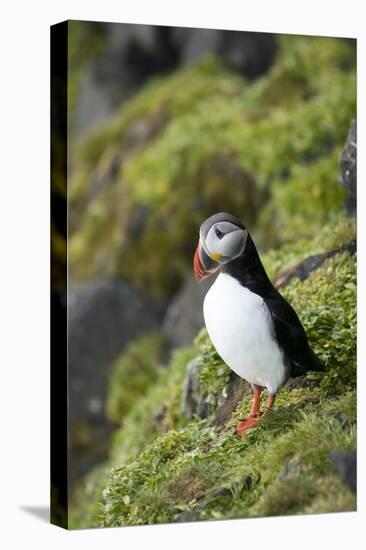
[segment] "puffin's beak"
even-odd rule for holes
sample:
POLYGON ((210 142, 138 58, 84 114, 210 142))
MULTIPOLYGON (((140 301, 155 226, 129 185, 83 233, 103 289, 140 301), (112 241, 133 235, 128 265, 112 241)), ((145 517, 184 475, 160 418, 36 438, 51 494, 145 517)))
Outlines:
POLYGON ((194 271, 197 281, 201 281, 203 279, 208 277, 218 270, 221 265, 215 261, 207 254, 202 245, 199 241, 194 257, 194 271))

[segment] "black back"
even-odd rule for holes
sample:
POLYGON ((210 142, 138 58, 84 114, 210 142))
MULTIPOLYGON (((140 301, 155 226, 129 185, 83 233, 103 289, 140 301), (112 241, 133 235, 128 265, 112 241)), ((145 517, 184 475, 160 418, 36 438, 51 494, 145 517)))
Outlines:
POLYGON ((270 312, 274 325, 276 339, 285 356, 290 376, 299 376, 310 370, 321 371, 324 367, 309 345, 306 333, 294 309, 274 287, 266 273, 252 239, 249 233, 246 246, 242 255, 225 265, 221 270, 237 279, 241 285, 262 297, 270 312))

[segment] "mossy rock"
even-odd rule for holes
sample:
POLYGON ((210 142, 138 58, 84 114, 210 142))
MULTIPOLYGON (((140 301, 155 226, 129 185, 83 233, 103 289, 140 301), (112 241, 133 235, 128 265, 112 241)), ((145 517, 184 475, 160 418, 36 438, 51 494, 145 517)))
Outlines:
POLYGON ((115 361, 109 379, 107 394, 106 412, 108 417, 113 421, 121 423, 125 414, 126 414, 134 402, 144 394, 149 386, 156 381, 159 373, 159 365, 164 346, 164 342, 162 336, 157 333, 149 333, 138 337, 133 341, 123 353, 120 358, 115 361))
POLYGON ((72 278, 83 279, 112 273, 131 279, 135 285, 157 292, 175 293, 190 268, 198 229, 204 219, 216 211, 230 211, 244 221, 263 248, 308 236, 333 219, 341 211, 343 196, 337 181, 337 157, 347 135, 349 124, 355 113, 355 51, 345 40, 329 38, 281 36, 278 56, 270 71, 252 83, 223 67, 217 59, 209 57, 170 76, 152 81, 134 98, 123 105, 115 118, 72 149, 70 195, 70 241, 69 254, 72 278))
MULTIPOLYGON (((210 426, 210 419, 184 418, 181 413, 181 401, 187 362, 195 356, 201 363, 202 395, 216 403, 227 382, 230 371, 215 353, 205 330, 197 337, 194 350, 181 351, 175 354, 167 368, 161 372, 156 382, 130 410, 114 439, 109 462, 99 476, 89 478, 99 504, 96 514, 96 503, 80 492, 73 508, 83 510, 91 525, 111 526, 162 523, 176 521, 221 519, 355 510, 355 497, 343 483, 329 457, 334 450, 349 451, 354 448, 356 440, 356 297, 355 286, 356 274, 355 255, 341 250, 328 259, 304 281, 293 278, 283 291, 298 313, 307 331, 311 344, 326 365, 325 373, 308 373, 300 384, 288 385, 279 392, 275 406, 255 429, 249 431, 243 439, 235 436, 235 423, 248 412, 252 398, 248 395, 239 403, 225 427, 210 426), (296 468, 288 466, 296 460, 296 468)), ((262 259, 272 277, 281 269, 314 253, 343 247, 355 237, 354 222, 343 218, 327 227, 314 238, 269 253, 262 259)))

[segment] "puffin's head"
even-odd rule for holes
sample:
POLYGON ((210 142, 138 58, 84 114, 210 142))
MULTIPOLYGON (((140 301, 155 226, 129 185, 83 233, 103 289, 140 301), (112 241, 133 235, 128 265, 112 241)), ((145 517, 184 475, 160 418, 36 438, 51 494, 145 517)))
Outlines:
POLYGON ((218 213, 208 218, 201 226, 199 236, 199 242, 194 257, 194 270, 196 278, 199 281, 209 276, 218 270, 222 265, 227 263, 241 255, 245 249, 248 233, 245 227, 237 218, 230 214, 226 213, 218 213))

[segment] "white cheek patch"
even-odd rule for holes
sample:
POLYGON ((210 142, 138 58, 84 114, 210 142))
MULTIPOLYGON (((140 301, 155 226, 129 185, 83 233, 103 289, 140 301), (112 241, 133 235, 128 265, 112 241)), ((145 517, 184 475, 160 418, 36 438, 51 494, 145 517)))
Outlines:
POLYGON ((210 228, 205 241, 205 246, 208 252, 211 257, 216 254, 226 258, 233 259, 241 254, 244 249, 247 237, 247 232, 227 222, 223 223, 217 224, 218 229, 224 233, 224 235, 220 240, 217 236, 215 230, 216 225, 210 228), (229 226, 231 227, 224 227, 229 226))
POLYGON ((222 253, 218 250, 220 241, 217 237, 214 230, 213 226, 209 231, 205 240, 205 246, 209 255, 216 254, 214 253, 218 253, 222 253))

